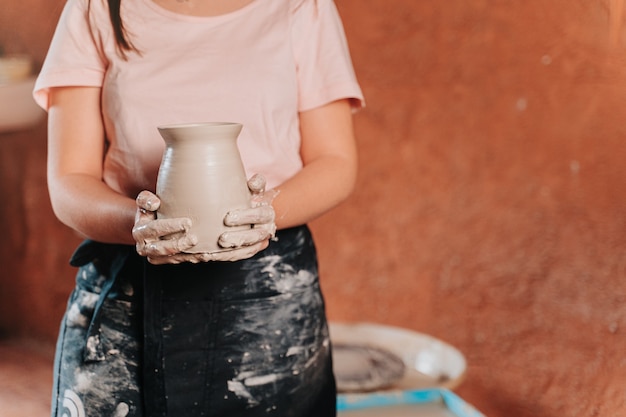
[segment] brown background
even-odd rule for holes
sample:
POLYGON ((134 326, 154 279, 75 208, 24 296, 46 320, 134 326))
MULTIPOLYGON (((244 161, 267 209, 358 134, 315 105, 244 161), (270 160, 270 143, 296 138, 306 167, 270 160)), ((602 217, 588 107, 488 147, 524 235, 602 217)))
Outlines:
MULTIPOLYGON (((337 0, 368 107, 354 118, 360 147, 361 172, 357 190, 347 203, 312 225, 318 241, 323 283, 331 320, 374 322, 405 327, 434 335, 458 347, 468 357, 468 373, 457 393, 490 417, 626 416, 626 163, 626 67, 623 1, 529 0, 525 1, 451 0, 445 1, 385 0, 337 0)), ((45 183, 45 125, 27 131, 0 135, 0 229, 3 237, 0 249, 0 328, 4 335, 52 344, 74 275, 66 261, 79 238, 57 222, 51 213, 45 183)), ((64 0, 4 0, 0 12, 0 41, 6 52, 27 52, 41 63, 64 0)))

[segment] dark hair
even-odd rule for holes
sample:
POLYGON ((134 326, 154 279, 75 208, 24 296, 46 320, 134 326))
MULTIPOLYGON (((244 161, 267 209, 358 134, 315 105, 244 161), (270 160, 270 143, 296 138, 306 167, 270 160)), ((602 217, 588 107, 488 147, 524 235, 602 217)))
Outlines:
POLYGON ((108 0, 109 15, 115 37, 117 48, 123 57, 126 57, 126 52, 133 51, 137 51, 132 43, 129 39, 121 18, 120 10, 121 4, 121 0, 108 0))

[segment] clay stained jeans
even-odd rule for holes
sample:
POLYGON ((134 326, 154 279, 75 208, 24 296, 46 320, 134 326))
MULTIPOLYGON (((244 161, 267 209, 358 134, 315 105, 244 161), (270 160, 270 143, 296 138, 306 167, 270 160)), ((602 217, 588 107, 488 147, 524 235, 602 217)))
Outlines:
POLYGON ((62 324, 57 349, 52 417, 76 417, 239 416, 320 417, 335 416, 335 382, 332 372, 331 351, 323 300, 319 287, 315 249, 309 230, 305 226, 278 232, 278 240, 253 258, 245 261, 153 266, 137 256, 131 247, 87 242, 78 249, 72 262, 79 267, 76 287, 71 296, 62 324))

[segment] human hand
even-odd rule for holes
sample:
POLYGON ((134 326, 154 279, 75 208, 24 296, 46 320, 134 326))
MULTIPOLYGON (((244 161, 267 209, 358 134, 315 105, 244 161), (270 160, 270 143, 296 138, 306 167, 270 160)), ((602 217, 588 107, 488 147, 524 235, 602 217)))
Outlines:
POLYGON ((250 208, 233 210, 226 215, 224 221, 225 225, 230 226, 252 225, 250 229, 245 230, 227 231, 221 235, 218 242, 221 247, 230 248, 244 247, 264 243, 262 250, 266 247, 269 239, 274 237, 276 232, 275 217, 275 213, 271 204, 273 200, 278 194, 277 190, 266 191, 266 180, 261 174, 256 174, 248 180, 248 187, 252 195, 250 208))
POLYGON ((230 250, 221 252, 209 253, 185 253, 197 243, 197 237, 189 232, 191 225, 191 220, 187 218, 157 219, 156 213, 161 203, 159 198, 154 194, 148 191, 143 191, 138 195, 136 202, 138 207, 132 234, 136 242, 136 249, 139 254, 146 257, 151 264, 172 264, 184 262, 233 261, 249 258, 267 247, 276 230, 274 222, 274 211, 270 203, 279 192, 273 190, 269 192, 265 191, 265 179, 260 175, 255 175, 248 182, 248 186, 252 194, 252 207, 248 209, 233 210, 226 215, 224 222, 227 226, 252 225, 250 229, 223 233, 219 238, 219 245, 230 250))
POLYGON ((147 257, 148 261, 154 264, 179 263, 186 261, 193 261, 193 259, 188 259, 190 254, 183 253, 183 251, 192 247, 197 243, 197 236, 187 233, 191 227, 191 218, 179 218, 157 219, 157 212, 161 203, 160 199, 154 194, 144 189, 136 198, 137 209, 132 234, 136 242, 136 250, 139 255, 147 257))

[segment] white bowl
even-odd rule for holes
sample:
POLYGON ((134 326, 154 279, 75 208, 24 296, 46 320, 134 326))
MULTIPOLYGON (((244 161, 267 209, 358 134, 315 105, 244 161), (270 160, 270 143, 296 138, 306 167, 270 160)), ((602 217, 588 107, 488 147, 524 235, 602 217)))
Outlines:
POLYGON ((0 132, 16 131, 34 126, 42 119, 45 113, 35 102, 32 95, 35 82, 35 77, 30 77, 25 80, 0 84, 0 132))
MULTIPOLYGON (((452 346, 440 340, 428 335, 406 329, 370 323, 338 323, 330 322, 330 337, 333 344, 346 344, 363 345, 386 350, 402 359, 405 365, 405 371, 403 377, 391 385, 380 390, 385 391, 398 391, 433 388, 440 388, 453 389, 461 383, 466 371, 467 364, 465 358, 461 352, 452 346)), ((336 375, 338 387, 341 392, 341 375, 336 375)))

